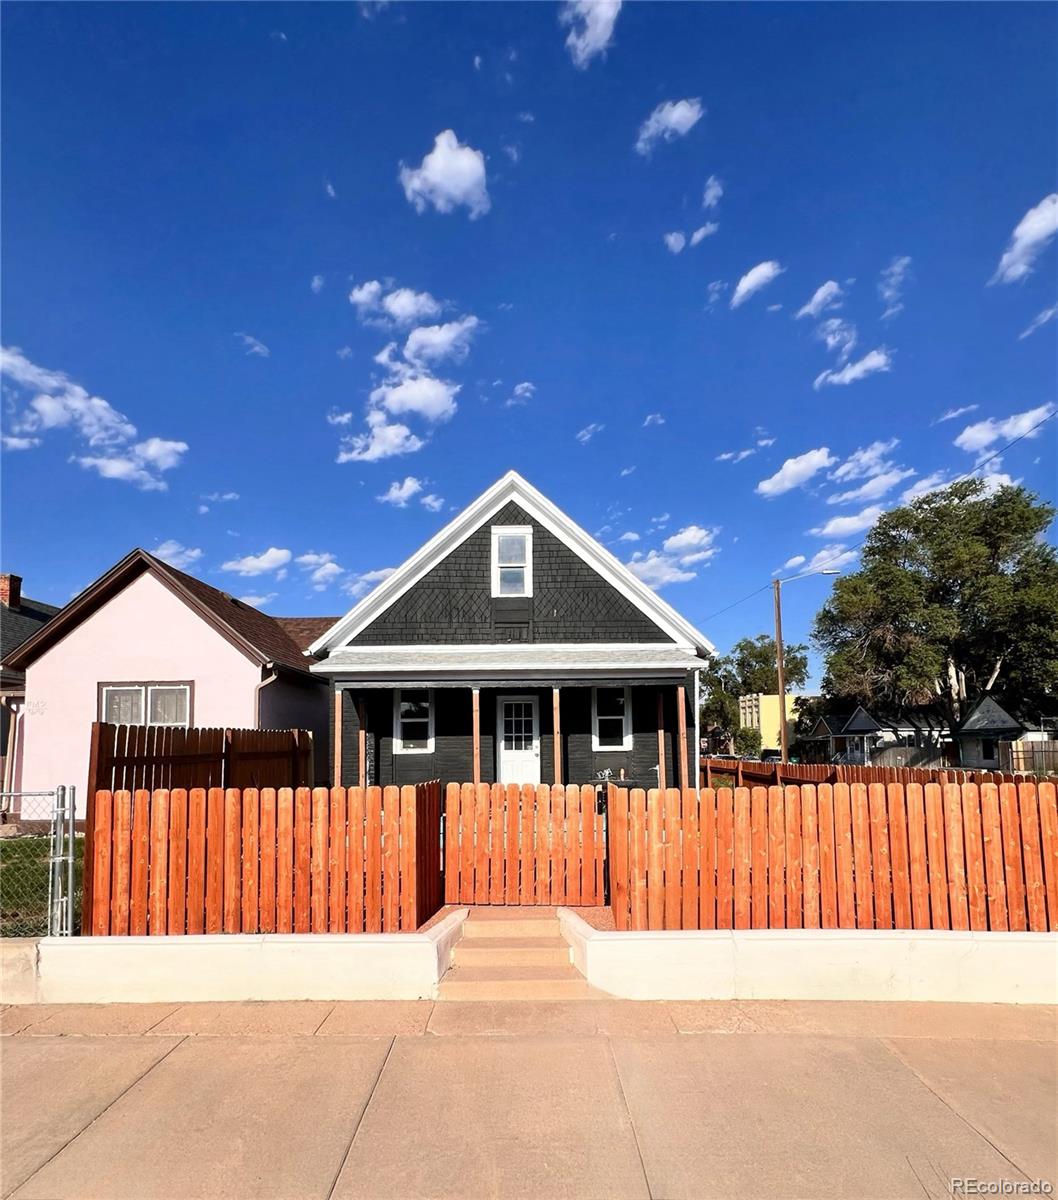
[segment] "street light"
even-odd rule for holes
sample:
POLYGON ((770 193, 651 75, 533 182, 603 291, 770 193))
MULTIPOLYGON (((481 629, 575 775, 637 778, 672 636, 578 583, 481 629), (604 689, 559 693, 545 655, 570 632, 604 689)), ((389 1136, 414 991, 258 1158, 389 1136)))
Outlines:
POLYGON ((782 633, 781 587, 784 582, 791 582, 814 575, 839 575, 840 571, 836 569, 821 569, 816 571, 810 571, 784 580, 777 578, 773 582, 774 594, 775 632, 777 676, 777 683, 779 702, 780 752, 781 762, 785 764, 788 760, 788 736, 785 695, 784 653, 782 633))

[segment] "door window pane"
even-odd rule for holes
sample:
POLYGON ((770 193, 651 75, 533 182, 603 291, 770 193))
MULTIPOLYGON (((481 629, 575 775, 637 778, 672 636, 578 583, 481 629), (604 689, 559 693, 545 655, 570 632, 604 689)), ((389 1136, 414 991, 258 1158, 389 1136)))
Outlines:
POLYGON ((506 701, 503 708, 503 744, 505 750, 531 750, 533 746, 533 707, 531 703, 523 701, 506 701))
POLYGON ((149 725, 162 725, 187 726, 189 721, 189 689, 185 686, 150 687, 149 692, 149 725))
POLYGON ((143 724, 143 689, 139 687, 122 687, 104 689, 104 720, 109 723, 118 724, 143 724))

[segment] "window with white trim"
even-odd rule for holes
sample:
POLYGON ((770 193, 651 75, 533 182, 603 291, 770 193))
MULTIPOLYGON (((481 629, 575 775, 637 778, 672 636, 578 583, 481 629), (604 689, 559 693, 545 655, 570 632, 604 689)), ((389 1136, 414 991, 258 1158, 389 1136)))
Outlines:
POLYGON ((399 689, 394 694, 394 722, 393 745, 394 753, 432 753, 434 749, 434 713, 432 692, 427 688, 399 689))
POLYGON ((188 727, 190 723, 190 683, 164 683, 119 683, 102 685, 99 719, 112 724, 188 727))
POLYGON ((493 597, 528 597, 532 595, 532 526, 493 526, 491 532, 491 592, 493 597))
POLYGON ((592 689, 592 750, 597 751, 626 751, 632 749, 632 733, 630 687, 625 686, 611 687, 597 687, 592 689))

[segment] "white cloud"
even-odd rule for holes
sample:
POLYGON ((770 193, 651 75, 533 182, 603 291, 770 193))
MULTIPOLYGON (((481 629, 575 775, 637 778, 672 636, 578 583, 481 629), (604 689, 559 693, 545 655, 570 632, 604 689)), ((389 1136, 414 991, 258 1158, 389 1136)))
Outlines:
POLYGON ((705 111, 699 98, 689 98, 676 101, 666 101, 658 105, 640 127, 635 147, 640 155, 649 156, 656 143, 660 141, 667 142, 686 135, 702 117, 705 111))
POLYGON ((234 491, 228 491, 226 492, 216 492, 203 495, 203 499, 212 503, 234 502, 240 500, 240 494, 234 491))
POLYGON ((952 480, 945 471, 938 471, 919 479, 901 494, 901 503, 907 504, 924 495, 945 488, 952 480))
POLYGON ((818 318, 821 314, 829 309, 841 307, 843 300, 843 291, 840 285, 835 281, 829 280, 820 285, 808 302, 795 314, 795 320, 803 317, 818 318))
POLYGON ((354 356, 354 352, 350 346, 344 345, 336 350, 336 355, 339 359, 344 361, 350 359, 354 356))
POLYGON ((714 557, 718 552, 717 548, 713 547, 708 549, 697 551, 682 555, 679 560, 681 566, 689 566, 698 563, 707 561, 714 557))
POLYGON ((273 592, 265 594, 248 594, 237 597, 240 602, 255 608, 262 608, 266 606, 276 598, 278 593, 273 592))
POLYGON ((799 567, 805 563, 806 559, 804 555, 798 554, 787 560, 783 565, 783 569, 793 569, 799 567))
POLYGON ((426 444, 424 440, 411 432, 408 426, 402 423, 388 422, 384 413, 374 410, 367 414, 368 433, 344 436, 340 442, 336 463, 357 461, 372 462, 416 452, 426 444))
POLYGON ((565 43, 574 65, 580 69, 586 69, 593 58, 604 53, 612 43, 614 26, 621 8, 621 0, 566 0, 560 12, 559 23, 570 28, 565 43))
POLYGON ((465 359, 469 351, 471 339, 481 323, 476 316, 469 315, 459 320, 437 325, 416 327, 410 332, 404 346, 404 356, 411 362, 438 362, 448 358, 459 363, 465 359))
POLYGON ((487 189, 485 159, 482 152, 460 142, 452 129, 446 129, 436 136, 433 150, 426 155, 418 168, 401 167, 399 177, 407 199, 420 214, 432 205, 439 213, 450 213, 461 205, 467 206, 471 221, 488 212, 491 204, 487 189))
POLYGON ((657 516, 650 518, 650 524, 659 528, 665 526, 669 521, 671 517, 670 512, 665 512, 657 516))
POLYGON ((754 448, 748 448, 738 451, 732 451, 724 452, 716 456, 715 461, 720 462, 731 462, 736 464, 744 460, 756 452, 754 448))
POLYGON ((401 287, 385 295, 380 304, 385 313, 397 323, 407 325, 438 315, 442 309, 440 304, 429 292, 417 292, 410 288, 401 287))
POLYGON ((984 451, 998 441, 1005 442, 1024 437, 1038 437, 1039 430, 1033 428, 1056 411, 1056 406, 1051 402, 1035 408, 1000 420, 992 418, 967 426, 954 440, 954 444, 961 449, 972 453, 984 451))
POLYGON ((533 124, 535 121, 535 115, 530 111, 522 111, 517 114, 517 119, 521 122, 527 124, 533 124))
POLYGON ((179 570, 185 570, 202 557, 203 551, 199 548, 186 547, 174 539, 167 539, 150 551, 153 556, 179 570))
POLYGON ((709 222, 693 231, 690 236, 690 245, 693 247, 698 245, 701 241, 717 232, 719 228, 718 223, 713 222, 709 222))
POLYGON ((665 424, 665 418, 663 414, 655 412, 648 414, 644 420, 643 425, 645 427, 659 426, 665 424))
POLYGON ((502 149, 513 165, 517 165, 521 158, 521 150, 517 144, 502 144, 502 149))
POLYGON ((858 449, 851 455, 832 473, 831 478, 837 481, 852 480, 873 477, 893 467, 887 456, 899 445, 899 439, 894 437, 886 441, 875 441, 864 447, 858 449))
POLYGON ((832 455, 827 447, 822 447, 805 452, 799 456, 788 458, 774 475, 758 483, 756 490, 758 494, 769 498, 783 494, 805 483, 821 471, 830 467, 838 461, 836 457, 832 455))
POLYGON ((681 567, 677 558, 655 551, 651 551, 644 556, 640 553, 635 554, 626 564, 630 571, 649 586, 656 589, 673 583, 686 582, 696 578, 696 572, 681 567))
POLYGON ((383 284, 377 280, 370 280, 356 286, 349 293, 349 301, 358 311, 359 316, 377 310, 383 291, 383 284))
POLYGON ((640 534, 634 531, 628 531, 620 535, 617 541, 624 542, 636 542, 640 541, 640 534))
POLYGON ((899 314, 903 309, 902 297, 904 288, 910 274, 911 260, 910 256, 896 256, 881 273, 878 285, 878 294, 885 307, 882 316, 883 321, 889 319, 899 314))
POLYGON ((1009 243, 1001 258, 996 271, 989 284, 1021 281, 1031 273, 1036 259, 1044 250, 1058 231, 1058 193, 1052 193, 1025 214, 1013 232, 1009 243))
POLYGON ((441 511, 444 506, 444 499, 432 493, 420 497, 420 503, 429 511, 435 513, 441 511))
POLYGON ((932 423, 934 425, 951 420, 963 415, 977 410, 979 405, 974 404, 958 407, 950 408, 932 423))
POLYGON ((863 532, 873 526, 885 510, 880 506, 874 505, 865 508, 859 513, 831 518, 821 526, 813 528, 809 531, 813 535, 825 537, 844 537, 863 532))
POLYGON ((505 402, 505 407, 513 407, 526 404, 533 399, 536 389, 535 385, 528 381, 524 381, 515 385, 511 395, 505 402))
POLYGON ((349 426, 353 418, 353 414, 350 410, 342 412, 332 408, 326 415, 326 420, 329 425, 337 427, 349 426))
POLYGON ((593 422, 579 431, 576 435, 576 440, 582 444, 587 444, 594 436, 605 428, 604 424, 593 422))
POLYGON ((243 332, 236 332, 234 335, 243 345, 248 356, 270 357, 270 348, 254 337, 243 332))
POLYGON ((329 552, 308 552, 297 557, 295 561, 304 571, 308 572, 310 582, 316 591, 322 591, 345 573, 343 568, 335 561, 335 555, 329 552))
POLYGON ((857 488, 827 497, 827 504, 834 504, 860 502, 879 499, 904 480, 917 474, 913 469, 894 467, 871 477, 857 488))
POLYGON ((422 481, 412 476, 408 476, 402 481, 393 481, 385 493, 376 497, 380 502, 390 504, 400 508, 405 508, 410 500, 423 491, 422 481))
POLYGON ((1021 480, 1016 480, 1006 473, 992 471, 979 474, 985 486, 983 494, 984 498, 990 497, 1002 487, 1014 486, 1021 480))
POLYGON ((323 290, 325 283, 324 277, 320 274, 314 274, 310 282, 310 289, 314 294, 318 294, 323 290))
POLYGON ((804 574, 823 569, 838 570, 855 561, 858 555, 858 550, 848 548, 842 542, 825 546, 816 553, 804 566, 804 574))
POLYGON ((1044 325, 1058 317, 1058 303, 1043 310, 1036 316, 1019 336, 1019 340, 1023 340, 1028 337, 1044 325))
POLYGON ((710 546, 719 530, 715 528, 709 529, 693 524, 681 529, 664 540, 663 545, 663 550, 668 553, 677 554, 684 554, 710 546))
POLYGON ((361 598, 381 582, 393 574, 396 568, 388 567, 356 574, 344 584, 342 590, 354 598, 361 598))
POLYGON ((815 329, 814 336, 825 343, 827 350, 831 352, 837 352, 839 362, 845 362, 849 356, 857 341, 857 331, 855 325, 837 317, 830 317, 822 321, 815 329))
POLYGON ((245 577, 257 576, 275 571, 285 567, 292 559, 291 550, 284 548, 270 547, 259 555, 250 555, 237 559, 230 560, 222 564, 222 570, 236 573, 245 577))
POLYGON ((105 478, 129 482, 144 490, 166 490, 168 485, 160 476, 180 464, 189 447, 186 442, 153 437, 128 445, 137 435, 136 426, 101 397, 93 396, 62 372, 36 366, 16 347, 0 348, 0 372, 11 394, 4 445, 7 450, 28 450, 41 443, 43 434, 55 429, 68 429, 99 453, 72 456, 72 460, 105 478), (23 403, 17 403, 15 392, 31 396, 23 403))
POLYGON ((771 260, 759 263, 744 274, 739 281, 731 298, 730 306, 733 310, 742 304, 754 294, 766 286, 783 273, 784 269, 777 261, 771 260))
POLYGON ((707 287, 707 307, 712 308, 717 304, 723 293, 728 287, 727 282, 720 280, 716 280, 709 283, 707 287))
POLYGON ((827 385, 847 385, 860 380, 874 373, 887 372, 891 369, 891 356, 887 348, 881 347, 871 351, 862 358, 837 370, 824 370, 815 380, 813 385, 816 391, 827 385))
POLYGON ((637 468, 634 465, 623 468, 620 472, 620 477, 625 477, 629 476, 635 472, 637 468))
POLYGON ((372 405, 384 408, 391 414, 398 415, 413 413, 433 422, 449 420, 457 410, 455 398, 461 389, 461 385, 442 380, 426 373, 411 373, 406 375, 394 376, 373 390, 369 395, 372 405))
POLYGON ((714 175, 710 175, 705 184, 704 189, 702 203, 702 207, 707 210, 717 207, 724 193, 724 184, 714 175))
POLYGON ((337 193, 333 183, 328 179, 324 179, 324 189, 327 196, 332 199, 336 198, 337 193))
POLYGON ((667 248, 672 254, 677 255, 682 252, 686 244, 686 236, 681 232, 677 231, 664 234, 663 240, 667 248))

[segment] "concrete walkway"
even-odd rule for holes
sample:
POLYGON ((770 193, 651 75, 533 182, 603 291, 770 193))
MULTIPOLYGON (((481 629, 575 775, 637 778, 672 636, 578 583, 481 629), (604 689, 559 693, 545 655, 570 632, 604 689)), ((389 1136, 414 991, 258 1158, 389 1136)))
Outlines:
POLYGON ((858 1198, 945 1197, 952 1177, 1058 1184, 1058 1009, 1008 1006, 827 1003, 642 1003, 591 1000, 578 1002, 310 1003, 12 1007, 0 1012, 0 1193, 24 1200, 179 1200, 252 1197, 273 1200, 467 1198, 700 1200, 707 1197, 858 1198))

